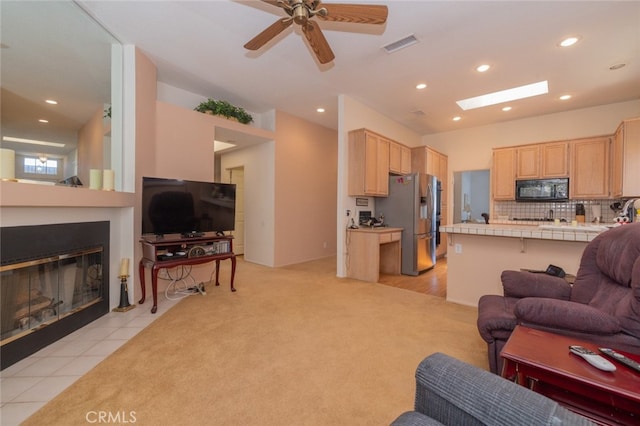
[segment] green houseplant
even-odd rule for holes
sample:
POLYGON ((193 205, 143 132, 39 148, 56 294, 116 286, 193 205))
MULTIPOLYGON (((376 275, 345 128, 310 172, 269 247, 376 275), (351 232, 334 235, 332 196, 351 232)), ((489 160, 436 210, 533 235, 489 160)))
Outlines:
POLYGON ((245 124, 250 124, 253 120, 252 116, 246 112, 243 108, 235 106, 224 100, 215 100, 210 98, 199 104, 194 110, 199 112, 222 116, 229 118, 235 118, 239 122, 245 124))

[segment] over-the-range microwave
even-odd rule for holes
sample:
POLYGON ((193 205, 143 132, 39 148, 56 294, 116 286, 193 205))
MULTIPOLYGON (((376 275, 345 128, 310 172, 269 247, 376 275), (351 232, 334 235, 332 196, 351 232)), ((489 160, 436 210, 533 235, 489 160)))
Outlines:
POLYGON ((569 199, 569 178, 558 178, 556 179, 516 180, 516 201, 527 202, 564 201, 569 199))

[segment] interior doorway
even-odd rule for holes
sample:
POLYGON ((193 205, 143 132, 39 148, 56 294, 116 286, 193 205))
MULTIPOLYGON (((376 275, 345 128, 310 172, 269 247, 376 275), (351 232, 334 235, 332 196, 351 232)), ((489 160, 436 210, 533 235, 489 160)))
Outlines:
POLYGON ((229 183, 236 184, 236 195, 235 218, 235 230, 231 233, 234 237, 233 245, 234 253, 238 255, 244 254, 245 240, 245 227, 244 190, 244 167, 237 167, 235 168, 228 169, 229 183))
POLYGON ((468 171, 454 172, 454 187, 453 210, 453 223, 465 223, 469 222, 484 223, 486 219, 481 215, 490 213, 490 170, 476 170, 468 171))

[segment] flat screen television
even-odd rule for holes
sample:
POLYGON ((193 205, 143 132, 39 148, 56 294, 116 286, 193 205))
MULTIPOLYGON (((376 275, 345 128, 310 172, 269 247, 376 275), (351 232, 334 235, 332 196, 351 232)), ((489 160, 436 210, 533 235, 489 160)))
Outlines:
POLYGON ((234 230, 235 214, 236 184, 230 184, 150 177, 143 177, 142 194, 142 233, 159 235, 174 234, 181 234, 188 237, 202 235, 208 232, 222 234, 226 231, 234 230))

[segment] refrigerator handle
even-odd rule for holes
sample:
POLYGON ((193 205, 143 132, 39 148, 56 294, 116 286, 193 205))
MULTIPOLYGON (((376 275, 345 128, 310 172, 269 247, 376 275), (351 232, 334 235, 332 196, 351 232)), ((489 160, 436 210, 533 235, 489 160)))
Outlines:
POLYGON ((433 187, 431 183, 430 182, 427 186, 427 215, 426 219, 433 217, 433 213, 432 209, 433 207, 433 203, 428 201, 434 199, 433 187))

